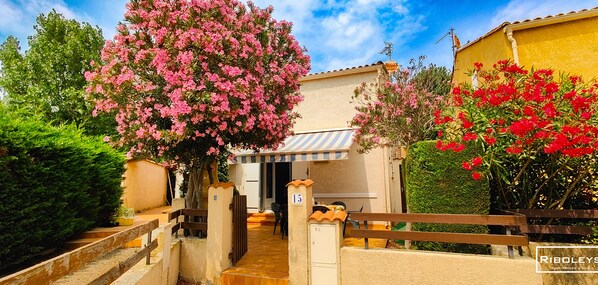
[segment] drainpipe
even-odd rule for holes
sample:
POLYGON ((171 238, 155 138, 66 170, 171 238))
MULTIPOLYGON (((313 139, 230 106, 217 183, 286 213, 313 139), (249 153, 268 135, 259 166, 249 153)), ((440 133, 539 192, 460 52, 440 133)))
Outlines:
POLYGON ((517 43, 514 37, 513 36, 513 30, 512 28, 507 26, 504 30, 507 36, 507 38, 511 44, 512 49, 513 57, 515 64, 519 65, 519 60, 517 47, 517 43))

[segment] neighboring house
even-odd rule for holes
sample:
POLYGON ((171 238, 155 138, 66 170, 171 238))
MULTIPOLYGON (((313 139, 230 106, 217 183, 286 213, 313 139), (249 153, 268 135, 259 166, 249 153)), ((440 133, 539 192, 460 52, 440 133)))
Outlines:
POLYGON ((132 208, 137 212, 153 208, 164 206, 167 204, 167 187, 168 171, 161 165, 149 160, 128 160, 126 164, 126 170, 124 174, 124 179, 122 183, 124 190, 122 197, 124 207, 132 208))
POLYGON ((309 178, 314 181, 313 191, 315 201, 319 203, 330 203, 336 201, 346 202, 348 210, 358 210, 362 207, 365 212, 383 212, 400 211, 400 178, 398 174, 399 161, 393 159, 394 151, 384 148, 377 148, 364 155, 358 152, 359 146, 353 143, 353 132, 348 123, 356 113, 355 106, 351 101, 355 88, 363 82, 378 83, 388 77, 385 66, 381 61, 375 64, 307 75, 300 80, 301 84, 300 91, 305 100, 297 106, 296 110, 301 116, 293 128, 295 135, 285 139, 285 145, 274 151, 263 151, 257 154, 250 151, 236 153, 235 162, 229 166, 230 179, 236 184, 241 194, 247 194, 249 212, 269 210, 271 203, 287 204, 287 193, 286 184, 291 180, 309 178))
POLYGON ((472 77, 466 75, 465 71, 473 69, 473 62, 480 62, 487 68, 502 59, 510 59, 528 69, 551 68, 558 72, 565 72, 581 76, 587 80, 598 77, 598 7, 595 8, 540 18, 511 23, 506 22, 495 28, 483 36, 463 46, 457 50, 455 58, 453 82, 472 82, 472 77))

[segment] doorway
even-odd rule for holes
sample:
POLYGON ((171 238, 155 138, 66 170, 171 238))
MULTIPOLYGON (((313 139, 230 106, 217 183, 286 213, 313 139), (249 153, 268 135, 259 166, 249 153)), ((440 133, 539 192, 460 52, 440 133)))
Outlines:
POLYGON ((270 209, 272 203, 287 204, 287 200, 288 194, 286 190, 286 184, 291 181, 291 163, 287 162, 280 162, 276 163, 264 163, 263 179, 264 183, 263 192, 264 209, 270 209))

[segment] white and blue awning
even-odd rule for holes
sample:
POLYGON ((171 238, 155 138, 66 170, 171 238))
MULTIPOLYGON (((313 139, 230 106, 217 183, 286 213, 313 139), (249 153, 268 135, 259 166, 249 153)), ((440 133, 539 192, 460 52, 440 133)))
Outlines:
POLYGON ((250 150, 246 150, 234 152, 234 158, 228 161, 232 164, 280 162, 307 161, 317 161, 340 160, 348 159, 348 153, 353 141, 353 130, 348 129, 342 130, 320 131, 314 132, 298 133, 285 139, 284 143, 276 150, 263 150, 257 153, 250 150))

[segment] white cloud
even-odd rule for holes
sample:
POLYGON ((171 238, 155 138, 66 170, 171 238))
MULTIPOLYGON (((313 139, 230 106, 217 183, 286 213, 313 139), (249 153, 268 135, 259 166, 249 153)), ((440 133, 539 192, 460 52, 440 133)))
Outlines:
POLYGON ((22 50, 28 49, 27 41, 27 37, 33 34, 37 16, 41 13, 47 14, 53 9, 68 19, 72 19, 82 22, 87 22, 93 25, 99 26, 102 30, 104 37, 108 39, 113 37, 116 32, 115 26, 123 17, 125 10, 124 5, 129 0, 113 0, 91 1, 78 8, 86 10, 77 10, 70 6, 63 0, 0 0, 0 42, 4 41, 7 36, 12 35, 18 38, 21 44, 22 50))
POLYGON ((314 20, 314 11, 321 8, 325 4, 320 1, 308 0, 283 0, 279 1, 265 0, 252 1, 259 7, 264 8, 271 5, 274 7, 273 17, 279 20, 285 20, 293 23, 294 25, 293 29, 295 33, 308 33, 310 27, 314 20))
POLYGON ((254 2, 259 6, 264 7, 271 4, 274 8, 274 17, 278 19, 284 19, 294 23, 294 32, 301 45, 305 45, 312 58, 312 72, 316 72, 367 64, 386 57, 377 55, 384 46, 384 41, 393 42, 397 48, 404 45, 409 38, 423 28, 423 17, 411 14, 406 0, 343 0, 309 1, 286 0, 280 1, 258 0, 254 2))
POLYGON ((46 14, 53 9, 62 14, 65 18, 72 19, 77 19, 77 15, 72 11, 68 8, 65 2, 61 0, 21 0, 20 5, 27 14, 36 16, 40 13, 46 14))
POLYGON ((34 33, 33 27, 35 24, 37 16, 41 13, 47 14, 53 9, 62 14, 67 18, 71 19, 82 20, 79 16, 69 8, 67 4, 61 0, 22 0, 16 1, 4 0, 0 0, 0 40, 3 41, 7 36, 12 35, 18 38, 23 51, 27 48, 27 37, 34 33))
MULTIPOLYGON (((378 60, 385 60, 386 56, 377 54, 384 46, 385 41, 393 42, 395 46, 395 59, 404 53, 405 47, 415 34, 425 29, 423 16, 415 14, 410 9, 410 3, 405 0, 256 0, 254 2, 258 7, 274 6, 274 18, 294 22, 293 32, 301 45, 306 46, 312 58, 312 72, 329 70, 373 63, 378 60)), ((63 0, 0 0, 0 41, 10 34, 17 36, 26 50, 26 37, 32 34, 36 16, 40 13, 48 13, 52 8, 69 18, 87 22, 101 27, 105 38, 109 39, 114 36, 116 23, 123 18, 125 0, 91 1, 77 8, 70 6, 63 0)))
POLYGON ((0 0, 0 30, 4 31, 13 32, 19 31, 21 29, 17 23, 23 18, 23 14, 21 10, 17 7, 10 1, 6 0, 0 0))

